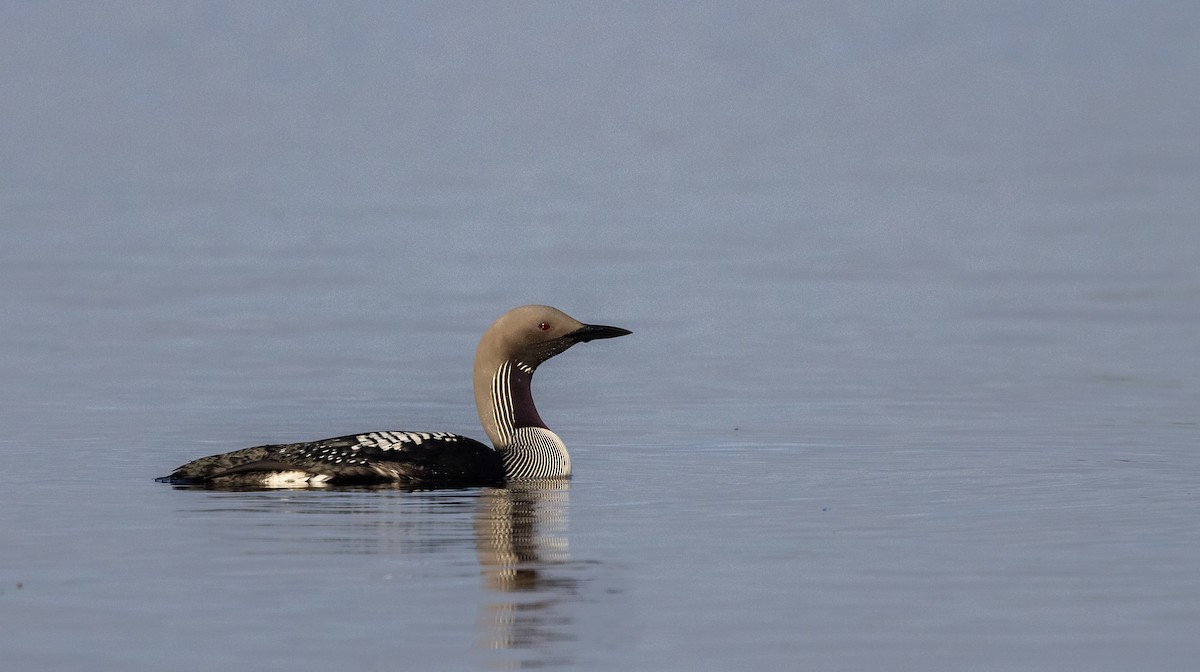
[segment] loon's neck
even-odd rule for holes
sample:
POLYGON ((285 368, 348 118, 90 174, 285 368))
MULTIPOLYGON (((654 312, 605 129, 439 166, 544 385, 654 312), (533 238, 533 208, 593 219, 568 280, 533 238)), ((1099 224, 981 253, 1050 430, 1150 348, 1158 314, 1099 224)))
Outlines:
POLYGON ((509 478, 545 478, 570 476, 570 460, 565 445, 545 424, 540 417, 531 394, 531 380, 534 368, 517 361, 506 360, 499 363, 489 377, 480 377, 480 371, 476 370, 475 393, 480 421, 496 449, 503 457, 506 473, 509 478))
POLYGON ((533 369, 521 363, 506 360, 496 368, 487 390, 488 408, 479 407, 480 418, 496 449, 502 452, 513 445, 516 429, 528 427, 548 429, 538 413, 531 392, 531 381, 533 369))

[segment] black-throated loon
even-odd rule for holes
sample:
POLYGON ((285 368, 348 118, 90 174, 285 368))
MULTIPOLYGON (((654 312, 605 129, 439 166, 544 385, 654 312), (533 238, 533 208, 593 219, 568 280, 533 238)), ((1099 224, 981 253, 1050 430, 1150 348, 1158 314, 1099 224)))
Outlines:
POLYGON ((581 342, 627 335, 632 332, 618 327, 584 324, 550 306, 526 305, 506 312, 485 331, 476 350, 474 366, 474 393, 480 421, 494 448, 460 435, 444 432, 380 431, 300 443, 258 446, 197 459, 156 480, 170 484, 227 487, 297 487, 395 483, 419 486, 497 484, 513 479, 570 477, 570 457, 562 440, 543 423, 534 404, 530 386, 532 374, 541 363, 581 342))

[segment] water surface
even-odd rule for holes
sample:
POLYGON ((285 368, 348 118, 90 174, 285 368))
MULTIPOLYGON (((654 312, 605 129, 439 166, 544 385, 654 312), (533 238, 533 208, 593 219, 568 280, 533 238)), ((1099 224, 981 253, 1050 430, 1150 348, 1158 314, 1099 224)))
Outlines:
POLYGON ((1 10, 0 319, 0 653, 14 669, 610 669, 1184 670, 1200 653, 1197 413, 1200 402, 1200 169, 1200 14, 1189 5, 1098 3, 721 4, 303 5, 120 2, 103 6, 8 4, 1 10), (542 415, 572 449, 573 481, 506 489, 222 492, 171 488, 151 480, 194 457, 251 445, 388 429, 453 431, 481 438, 470 391, 471 356, 481 330, 508 307, 551 303, 585 321, 626 326, 632 337, 580 346, 541 367, 534 386, 542 415))

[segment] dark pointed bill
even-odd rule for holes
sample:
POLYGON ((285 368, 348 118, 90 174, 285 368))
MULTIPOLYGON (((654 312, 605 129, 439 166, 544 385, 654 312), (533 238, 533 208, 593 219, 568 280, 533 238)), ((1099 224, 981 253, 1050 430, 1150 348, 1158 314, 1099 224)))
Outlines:
POLYGON ((598 325, 586 325, 564 336, 574 342, 587 342, 593 340, 617 337, 631 334, 631 331, 618 327, 598 325))

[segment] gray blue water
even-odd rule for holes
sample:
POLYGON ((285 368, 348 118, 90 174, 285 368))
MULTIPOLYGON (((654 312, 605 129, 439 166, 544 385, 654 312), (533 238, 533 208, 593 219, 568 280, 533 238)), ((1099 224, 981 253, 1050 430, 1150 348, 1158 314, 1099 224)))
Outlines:
POLYGON ((1200 4, 1164 2, 650 3, 120 2, 0 4, 0 657, 11 670, 461 670, 542 667, 589 670, 1181 670, 1200 657, 1200 98, 1200 4), (177 490, 152 480, 194 457, 251 445, 388 429, 453 431, 481 438, 471 394, 470 361, 481 330, 510 306, 548 302, 583 320, 631 328, 633 336, 579 346, 542 367, 533 386, 542 416, 570 446, 576 476, 567 486, 413 492, 378 490, 231 492, 177 490))

